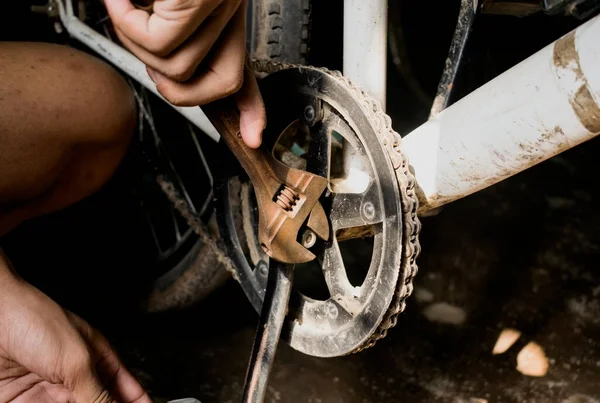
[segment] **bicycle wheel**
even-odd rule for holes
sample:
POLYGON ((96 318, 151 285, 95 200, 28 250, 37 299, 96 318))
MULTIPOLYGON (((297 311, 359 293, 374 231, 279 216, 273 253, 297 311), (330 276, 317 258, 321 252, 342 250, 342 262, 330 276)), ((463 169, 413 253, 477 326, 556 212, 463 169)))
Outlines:
MULTIPOLYGON (((172 188, 187 202, 195 216, 208 227, 213 217, 211 159, 217 152, 218 144, 188 122, 163 101, 139 84, 126 76, 138 104, 137 132, 129 156, 129 169, 127 181, 131 184, 132 193, 124 196, 134 198, 133 202, 139 205, 135 219, 143 233, 144 241, 148 246, 145 252, 150 261, 143 283, 144 292, 141 296, 141 308, 145 311, 154 312, 187 307, 205 298, 228 278, 228 274, 211 248, 206 245, 174 207, 166 193, 165 186, 172 188)), ((84 0, 76 4, 79 18, 100 34, 114 41, 118 40, 104 7, 96 1, 84 0)))

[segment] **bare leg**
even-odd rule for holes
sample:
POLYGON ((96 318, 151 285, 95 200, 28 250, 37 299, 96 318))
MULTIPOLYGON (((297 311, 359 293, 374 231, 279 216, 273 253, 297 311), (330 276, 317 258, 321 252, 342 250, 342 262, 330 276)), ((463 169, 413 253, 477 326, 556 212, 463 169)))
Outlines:
POLYGON ((0 43, 0 235, 28 219, 61 209, 95 192, 111 177, 126 152, 135 124, 136 108, 132 93, 123 78, 107 64, 86 54, 67 47, 38 43, 0 43))

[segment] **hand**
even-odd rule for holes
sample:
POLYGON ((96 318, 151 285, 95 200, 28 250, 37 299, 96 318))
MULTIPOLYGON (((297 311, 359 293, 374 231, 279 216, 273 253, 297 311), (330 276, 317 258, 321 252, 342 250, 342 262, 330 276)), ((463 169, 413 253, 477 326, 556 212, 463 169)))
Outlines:
POLYGON ((0 402, 31 403, 151 403, 150 399, 139 384, 123 366, 103 336, 74 314, 66 312, 44 294, 15 276, 0 252, 0 402))
POLYGON ((148 73, 157 86, 158 92, 174 105, 185 106, 202 105, 234 94, 241 116, 240 126, 243 139, 252 148, 260 146, 262 130, 267 125, 263 101, 254 76, 246 65, 246 16, 247 0, 154 0, 151 13, 133 6, 130 0, 104 0, 118 37, 130 51, 146 64, 148 73))

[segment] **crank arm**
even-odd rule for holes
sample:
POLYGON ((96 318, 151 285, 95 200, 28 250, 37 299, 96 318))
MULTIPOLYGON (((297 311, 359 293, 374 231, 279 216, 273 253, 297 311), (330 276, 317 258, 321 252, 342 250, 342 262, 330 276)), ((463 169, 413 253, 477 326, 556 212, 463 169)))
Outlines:
POLYGON ((262 403, 264 399, 269 376, 272 368, 283 324, 286 316, 293 283, 294 265, 283 264, 271 261, 268 277, 268 281, 263 305, 247 373, 243 395, 243 403, 262 403))
POLYGON ((317 237, 326 241, 329 237, 329 223, 319 200, 328 183, 326 178, 304 171, 288 167, 275 159, 264 146, 254 150, 247 146, 241 138, 239 123, 240 119, 238 111, 230 98, 212 103, 203 107, 205 114, 218 131, 229 148, 236 157, 252 182, 256 195, 259 213, 259 223, 258 234, 260 245, 268 256, 280 262, 289 264, 304 263, 315 259, 315 255, 299 242, 299 234, 308 218, 308 226, 317 237))

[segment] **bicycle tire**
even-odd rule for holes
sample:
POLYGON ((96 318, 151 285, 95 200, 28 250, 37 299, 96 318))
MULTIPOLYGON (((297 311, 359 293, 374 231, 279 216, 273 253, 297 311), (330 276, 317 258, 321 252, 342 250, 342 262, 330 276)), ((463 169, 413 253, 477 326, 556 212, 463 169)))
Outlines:
POLYGON ((248 11, 248 48, 253 58, 271 60, 299 64, 306 64, 309 48, 311 21, 311 0, 251 0, 248 11))

